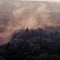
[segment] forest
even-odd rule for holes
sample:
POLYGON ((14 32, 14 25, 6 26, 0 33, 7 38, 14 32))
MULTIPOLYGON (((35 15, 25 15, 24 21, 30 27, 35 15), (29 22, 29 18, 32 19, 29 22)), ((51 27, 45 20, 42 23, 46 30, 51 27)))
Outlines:
POLYGON ((32 30, 27 29, 23 30, 19 30, 18 32, 14 32, 12 35, 11 40, 10 38, 10 42, 9 42, 5 45, 1 45, 0 48, 0 60, 60 60, 60 32, 56 31, 47 31, 40 28, 39 28, 35 30, 31 29, 32 30))

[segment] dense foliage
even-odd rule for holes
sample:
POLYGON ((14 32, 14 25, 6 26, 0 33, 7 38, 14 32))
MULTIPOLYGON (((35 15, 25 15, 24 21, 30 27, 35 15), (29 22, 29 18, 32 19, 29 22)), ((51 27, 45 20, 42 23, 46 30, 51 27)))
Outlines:
POLYGON ((25 29, 27 30, 21 30, 17 32, 16 32, 13 34, 11 39, 9 43, 5 45, 1 46, 0 47, 0 60, 60 60, 60 33, 57 31, 51 31, 47 32, 49 31, 44 31, 43 29, 31 30, 25 29))

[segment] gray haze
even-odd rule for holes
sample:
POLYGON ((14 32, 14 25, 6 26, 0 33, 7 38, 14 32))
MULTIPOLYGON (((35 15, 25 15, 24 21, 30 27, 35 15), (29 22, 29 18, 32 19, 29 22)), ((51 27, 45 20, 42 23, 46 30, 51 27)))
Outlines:
POLYGON ((7 37, 6 38, 11 35, 11 33, 15 32, 13 31, 18 31, 20 29, 27 29, 25 28, 32 29, 43 28, 43 29, 47 26, 60 27, 60 3, 58 2, 44 2, 46 1, 42 2, 37 1, 31 2, 33 1, 27 1, 13 0, 0 0, 0 36, 3 36, 3 38, 7 37))

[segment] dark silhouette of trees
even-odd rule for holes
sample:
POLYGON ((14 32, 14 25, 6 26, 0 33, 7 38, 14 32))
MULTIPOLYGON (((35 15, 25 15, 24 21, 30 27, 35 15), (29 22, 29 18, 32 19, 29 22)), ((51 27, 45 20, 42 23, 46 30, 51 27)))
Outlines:
POLYGON ((13 34, 11 39, 9 43, 5 45, 1 46, 0 47, 0 54, 1 58, 4 57, 4 59, 9 60, 13 59, 14 60, 59 60, 60 58, 60 33, 58 31, 54 32, 56 31, 51 32, 43 31, 45 30, 38 28, 40 29, 34 30, 28 30, 30 29, 23 30, 16 32, 13 34))

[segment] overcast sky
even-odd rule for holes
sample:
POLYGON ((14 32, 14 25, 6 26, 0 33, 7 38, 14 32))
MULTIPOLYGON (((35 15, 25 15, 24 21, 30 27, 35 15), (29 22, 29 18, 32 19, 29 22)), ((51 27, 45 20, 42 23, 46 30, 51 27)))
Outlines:
POLYGON ((60 0, 20 0, 23 1, 44 1, 55 2, 60 2, 60 0))
MULTIPOLYGON (((5 40, 9 40, 6 38, 9 37, 12 33, 21 29, 29 28, 30 29, 36 29, 40 27, 41 28, 45 27, 46 26, 55 26, 53 27, 58 26, 60 26, 60 3, 48 3, 51 2, 60 2, 60 0, 4 0, 0 0, 0 28, 2 32, 2 30, 5 32, 0 33, 0 37, 4 38, 2 39, 3 43, 8 42, 5 40), (49 1, 49 2, 45 3, 47 2, 44 3, 40 2, 39 1, 49 1), (37 1, 39 2, 30 2, 29 1, 37 1), (26 1, 28 1, 29 2, 25 2, 26 1), (24 1, 23 3, 22 1, 23 1, 24 1)), ((1 41, 0 43, 1 45, 1 41)))

